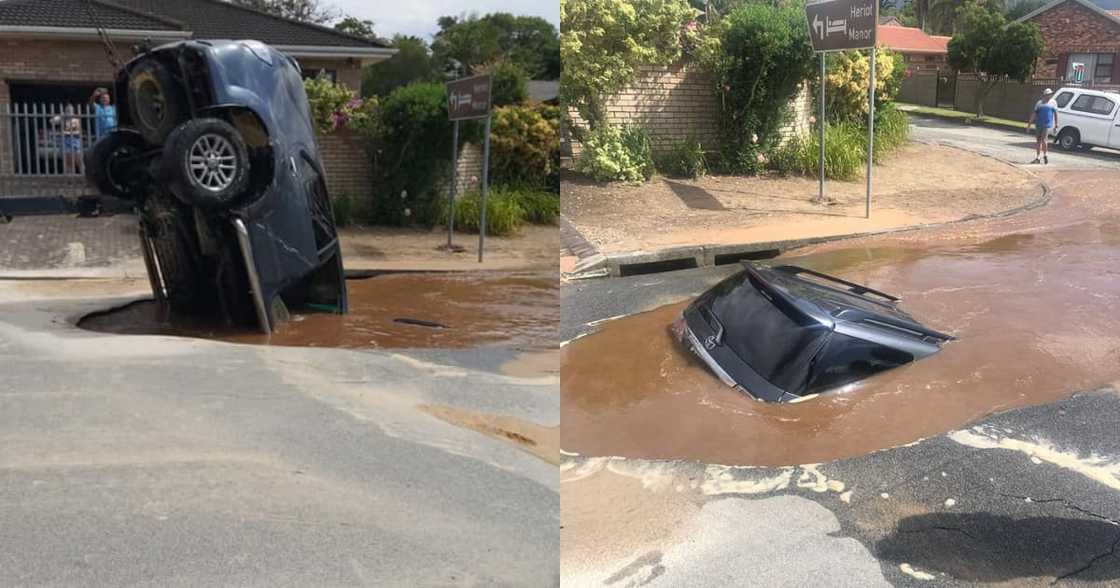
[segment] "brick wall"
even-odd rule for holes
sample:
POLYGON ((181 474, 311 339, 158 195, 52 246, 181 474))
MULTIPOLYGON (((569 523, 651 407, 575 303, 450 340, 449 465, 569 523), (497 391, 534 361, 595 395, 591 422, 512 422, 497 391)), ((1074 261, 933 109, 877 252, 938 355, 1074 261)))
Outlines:
MULTIPOLYGON (((607 102, 607 120, 613 124, 636 124, 645 127, 650 133, 655 153, 662 152, 674 144, 691 136, 697 139, 708 149, 716 149, 718 145, 720 104, 711 76, 697 67, 683 62, 668 66, 643 66, 639 68, 637 81, 607 102)), ((808 94, 807 87, 803 87, 791 104, 793 117, 781 130, 784 137, 808 132, 810 125, 808 121, 812 108, 812 97, 808 94)), ((580 149, 577 141, 572 140, 564 128, 564 154, 578 157, 580 149)), ((573 109, 570 113, 573 122, 581 127, 586 125, 573 109)))
POLYGON ((370 167, 371 163, 366 151, 359 140, 348 130, 342 129, 327 135, 319 135, 318 140, 321 161, 325 171, 328 190, 334 198, 344 194, 357 199, 370 198, 372 184, 370 167))
POLYGON ((481 183, 483 152, 482 146, 471 143, 467 143, 460 147, 457 169, 456 186, 456 194, 460 195, 467 191, 478 188, 481 183))
MULTIPOLYGON (((1037 24, 1045 42, 1045 48, 1038 62, 1035 75, 1040 78, 1061 78, 1066 74, 1064 57, 1072 53, 1120 53, 1120 25, 1092 10, 1074 1, 1067 1, 1032 18, 1030 22, 1037 24)), ((1120 82, 1120 55, 1116 55, 1113 64, 1113 83, 1120 82)))

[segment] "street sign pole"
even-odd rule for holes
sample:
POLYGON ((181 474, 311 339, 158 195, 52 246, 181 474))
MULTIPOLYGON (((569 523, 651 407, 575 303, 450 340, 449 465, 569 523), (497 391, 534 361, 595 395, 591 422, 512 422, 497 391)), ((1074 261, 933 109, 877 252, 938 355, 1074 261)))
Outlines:
POLYGON ((491 114, 492 77, 488 74, 454 80, 447 83, 448 107, 449 120, 454 121, 452 159, 452 183, 449 193, 448 246, 451 250, 452 243, 454 214, 454 197, 457 185, 459 121, 485 119, 485 131, 482 175, 478 263, 483 263, 486 226, 486 209, 488 190, 491 114))
POLYGON ((824 203, 825 169, 825 95, 826 73, 826 54, 820 51, 820 82, 819 103, 820 116, 818 120, 819 130, 819 186, 818 203, 824 203))
POLYGON ((824 200, 825 150, 825 102, 826 64, 825 53, 835 51, 871 49, 870 70, 870 91, 867 185, 865 217, 870 218, 870 198, 872 186, 872 172, 875 78, 875 50, 877 37, 879 0, 822 0, 805 5, 806 20, 813 50, 820 55, 821 84, 820 97, 820 178, 818 201, 824 200))
POLYGON ((451 160, 451 180, 449 189, 448 212, 448 219, 447 223, 448 233, 448 240, 447 245, 449 253, 453 250, 454 205, 457 186, 458 150, 459 126, 459 121, 455 120, 453 124, 452 159, 451 160))
POLYGON ((870 210, 872 186, 872 178, 874 131, 875 98, 876 60, 876 47, 870 47, 870 68, 868 134, 867 175, 867 185, 865 209, 865 218, 870 218, 870 210))
POLYGON ((491 116, 487 115, 486 119, 484 133, 484 143, 482 172, 481 203, 479 237, 479 246, 478 259, 479 263, 483 263, 483 255, 485 242, 487 215, 487 203, 489 180, 490 137, 491 125, 491 116))

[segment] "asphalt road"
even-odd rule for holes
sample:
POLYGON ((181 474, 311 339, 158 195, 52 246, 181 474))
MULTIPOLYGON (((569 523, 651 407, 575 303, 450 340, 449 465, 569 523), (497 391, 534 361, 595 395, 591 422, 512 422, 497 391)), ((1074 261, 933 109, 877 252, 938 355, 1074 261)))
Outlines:
POLYGON ((84 297, 73 285, 59 284, 56 290, 74 289, 75 299, 29 300, 27 295, 7 296, 0 312, 0 585, 209 586, 221 585, 306 586, 558 585, 558 501, 556 468, 511 443, 430 417, 418 405, 438 405, 482 415, 498 415, 548 427, 558 427, 557 378, 507 378, 493 369, 511 355, 504 351, 405 353, 258 347, 162 337, 102 335, 77 330, 71 323, 82 314, 121 301, 84 297))
POLYGON ((1033 136, 1024 130, 1018 133, 981 126, 969 126, 940 119, 911 116, 911 138, 920 141, 933 141, 989 155, 1030 168, 1078 169, 1085 168, 1117 168, 1120 164, 1120 152, 1097 148, 1087 151, 1065 152, 1051 144, 1049 148, 1049 164, 1045 166, 1031 164, 1035 156, 1035 144, 1033 136))

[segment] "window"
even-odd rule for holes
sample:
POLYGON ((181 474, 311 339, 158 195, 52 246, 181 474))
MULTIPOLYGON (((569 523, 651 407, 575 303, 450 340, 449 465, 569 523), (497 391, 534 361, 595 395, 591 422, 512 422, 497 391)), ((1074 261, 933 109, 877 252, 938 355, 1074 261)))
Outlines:
POLYGON ((1064 108, 1069 103, 1073 96, 1072 92, 1065 91, 1059 93, 1055 99, 1056 105, 1060 108, 1064 108))
POLYGON ((301 70, 302 79, 311 79, 324 76, 332 82, 337 82, 337 73, 335 69, 316 68, 310 67, 312 68, 305 68, 301 70))
POLYGON ((1085 112, 1102 115, 1110 115, 1115 105, 1112 101, 1107 98, 1086 94, 1084 94, 1076 99, 1070 108, 1075 111, 1085 112))
POLYGON ((1065 73, 1065 79, 1078 83, 1112 83, 1112 76, 1115 54, 1109 53, 1095 54, 1084 53, 1069 55, 1067 69, 1065 73))
POLYGON ((1114 54, 1098 54, 1096 57, 1096 62, 1093 74, 1093 82, 1098 83, 1112 83, 1112 77, 1114 54))

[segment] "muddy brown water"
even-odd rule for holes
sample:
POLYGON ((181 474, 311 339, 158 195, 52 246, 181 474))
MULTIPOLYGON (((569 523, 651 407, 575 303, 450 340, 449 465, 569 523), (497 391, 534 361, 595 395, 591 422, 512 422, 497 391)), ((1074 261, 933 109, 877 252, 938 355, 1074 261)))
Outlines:
POLYGON ((558 276, 546 273, 488 273, 397 273, 347 281, 350 311, 347 315, 317 314, 296 315, 270 336, 225 328, 194 317, 170 315, 154 301, 141 301, 108 312, 91 315, 78 322, 80 327, 105 333, 173 335, 206 338, 242 343, 299 346, 359 348, 458 348, 499 345, 528 350, 555 348, 559 321, 558 276), (423 323, 435 323, 442 327, 427 326, 423 323))
POLYGON ((831 273, 903 297, 902 307, 931 327, 960 337, 933 356, 798 404, 777 405, 754 401, 729 389, 671 339, 666 328, 690 301, 684 301, 606 323, 595 333, 568 343, 562 350, 562 449, 580 454, 672 459, 695 459, 710 463, 771 466, 820 462, 859 455, 940 434, 998 410, 1046 402, 1116 381, 1120 370, 1120 214, 1113 210, 1053 204, 1052 209, 1033 216, 1035 224, 997 236, 962 239, 960 229, 950 230, 941 242, 924 243, 914 238, 863 241, 859 247, 839 246, 783 261, 831 273))

